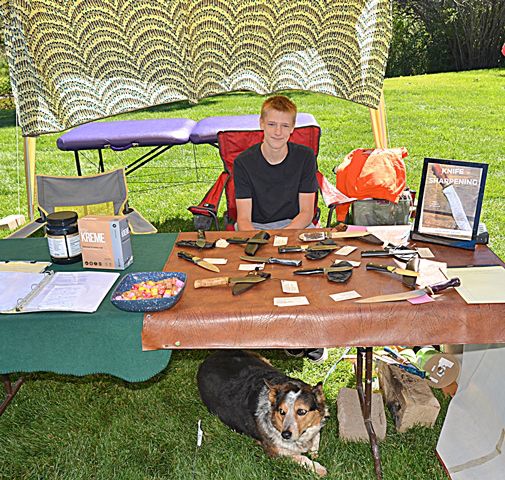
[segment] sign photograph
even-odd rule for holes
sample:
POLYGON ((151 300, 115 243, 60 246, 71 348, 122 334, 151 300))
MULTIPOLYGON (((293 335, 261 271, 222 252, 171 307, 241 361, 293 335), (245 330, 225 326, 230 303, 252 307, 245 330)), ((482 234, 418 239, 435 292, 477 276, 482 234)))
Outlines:
POLYGON ((415 223, 411 239, 428 241, 467 248, 473 248, 478 229, 487 172, 487 164, 426 158, 424 162, 415 223))

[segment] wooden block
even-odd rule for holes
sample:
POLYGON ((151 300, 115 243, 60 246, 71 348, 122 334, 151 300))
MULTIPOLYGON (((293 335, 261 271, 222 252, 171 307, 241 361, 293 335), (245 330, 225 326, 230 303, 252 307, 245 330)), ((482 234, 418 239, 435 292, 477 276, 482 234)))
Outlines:
POLYGON ((0 229, 3 229, 14 230, 25 223, 25 219, 24 215, 10 215, 1 219, 0 220, 0 229))
POLYGON ((440 409, 440 405, 430 388, 426 380, 411 374, 393 365, 390 365, 383 362, 378 362, 378 368, 380 384, 383 391, 385 403, 391 412, 398 432, 404 432, 416 425, 428 426, 432 427, 437 419, 440 409))
MULTIPOLYGON (((343 387, 339 392, 337 400, 337 412, 339 427, 339 437, 344 440, 349 441, 369 442, 369 437, 364 422, 357 390, 343 387)), ((386 420, 382 396, 379 392, 372 394, 372 405, 371 409, 372 417, 372 424, 378 440, 383 440, 386 435, 386 420)))

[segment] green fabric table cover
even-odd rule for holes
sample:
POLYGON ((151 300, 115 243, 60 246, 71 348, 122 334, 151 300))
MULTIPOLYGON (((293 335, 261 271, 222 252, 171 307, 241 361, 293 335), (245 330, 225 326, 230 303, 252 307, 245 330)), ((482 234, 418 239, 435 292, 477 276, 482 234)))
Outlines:
MULTIPOLYGON (((145 381, 165 368, 170 360, 171 350, 163 350, 143 352, 141 342, 143 313, 122 312, 110 303, 110 291, 96 313, 58 312, 45 312, 26 314, 0 314, 0 373, 29 372, 49 372, 81 376, 91 374, 110 374, 131 382, 145 381)), ((118 282, 127 273, 146 271, 161 271, 175 241, 176 234, 132 235, 134 263, 122 272, 118 282)), ((0 240, 0 260, 27 260, 50 261, 46 238, 0 240)), ((82 262, 69 265, 51 265, 55 271, 73 271, 82 270, 82 262)))

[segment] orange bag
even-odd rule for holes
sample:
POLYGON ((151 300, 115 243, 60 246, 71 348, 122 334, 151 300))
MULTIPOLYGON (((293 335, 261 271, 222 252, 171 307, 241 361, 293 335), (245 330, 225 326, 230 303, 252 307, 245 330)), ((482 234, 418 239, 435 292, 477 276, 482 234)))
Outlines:
MULTIPOLYGON (((349 197, 353 197, 359 200, 371 198, 387 200, 394 203, 398 202, 399 197, 406 185, 406 171, 403 159, 408 153, 405 147, 390 149, 355 149, 347 155, 341 165, 336 168, 336 188, 349 197)), ((344 221, 351 204, 344 204, 335 207, 338 221, 344 221)))

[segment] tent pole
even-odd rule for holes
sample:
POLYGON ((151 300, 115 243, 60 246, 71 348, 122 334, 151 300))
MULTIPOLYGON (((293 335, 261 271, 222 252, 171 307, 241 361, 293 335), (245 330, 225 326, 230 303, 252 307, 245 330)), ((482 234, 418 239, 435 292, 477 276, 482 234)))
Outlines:
POLYGON ((24 137, 24 156, 25 176, 26 182, 27 202, 30 221, 34 221, 34 217, 35 173, 35 164, 36 142, 36 137, 24 137))
POLYGON ((379 104, 377 109, 369 109, 370 113, 373 134, 376 148, 388 148, 386 116, 384 96, 382 91, 379 104))

